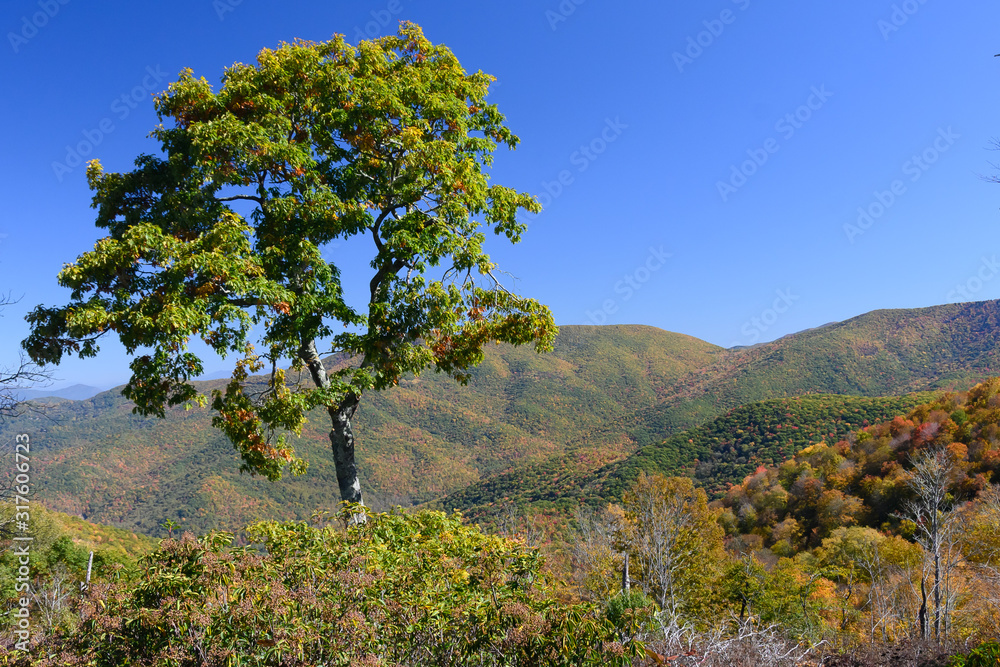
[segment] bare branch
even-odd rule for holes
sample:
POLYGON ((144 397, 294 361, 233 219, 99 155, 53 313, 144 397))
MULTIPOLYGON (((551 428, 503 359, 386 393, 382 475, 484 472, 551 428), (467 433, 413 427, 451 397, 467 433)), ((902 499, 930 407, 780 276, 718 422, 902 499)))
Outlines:
MULTIPOLYGON (((51 379, 51 373, 42 369, 30 361, 23 352, 19 352, 19 364, 14 368, 0 367, 0 422, 18 415, 31 407, 21 400, 20 390, 36 385, 49 383, 51 379)), ((0 295, 0 308, 16 303, 18 299, 12 299, 9 294, 0 295)))

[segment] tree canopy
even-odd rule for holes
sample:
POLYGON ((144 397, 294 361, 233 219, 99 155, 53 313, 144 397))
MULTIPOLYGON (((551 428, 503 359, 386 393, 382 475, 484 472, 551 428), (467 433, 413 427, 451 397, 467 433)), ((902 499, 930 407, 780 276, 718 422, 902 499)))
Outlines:
MULTIPOLYGON (((232 382, 212 396, 215 421, 242 454, 242 469, 277 479, 290 463, 293 473, 305 469, 286 436, 300 431, 311 408, 326 407, 332 420, 331 436, 342 498, 360 502, 351 420, 363 391, 390 388, 404 375, 433 367, 464 382, 489 342, 533 343, 538 351, 549 350, 557 330, 549 308, 505 289, 485 248, 484 227, 516 244, 526 229, 517 214, 541 210, 531 195, 491 182, 488 169, 499 144, 512 149, 519 143, 495 105, 486 102, 491 75, 466 72, 450 50, 427 40, 418 26, 403 22, 397 34, 350 46, 341 35, 320 43, 299 41, 260 51, 256 63, 228 67, 218 90, 188 69, 154 101, 161 124, 153 130, 163 154, 139 156, 132 172, 108 174, 96 159, 87 169, 98 225, 109 234, 59 274, 59 283, 73 290, 68 306, 38 307, 27 317, 33 329, 23 344, 35 362, 58 364, 64 354, 97 355, 99 338, 113 331, 133 357, 131 378, 123 392, 140 414, 162 416, 168 407, 207 401, 191 382, 203 371, 203 360, 188 349, 196 336, 220 355, 237 355, 232 382), (362 307, 347 303, 339 262, 324 259, 324 247, 354 237, 372 239, 366 301, 362 307), (324 365, 321 354, 341 354, 338 365, 324 365), (251 374, 267 369, 264 381, 249 381, 251 374)), ((357 241, 341 252, 357 252, 357 241)))

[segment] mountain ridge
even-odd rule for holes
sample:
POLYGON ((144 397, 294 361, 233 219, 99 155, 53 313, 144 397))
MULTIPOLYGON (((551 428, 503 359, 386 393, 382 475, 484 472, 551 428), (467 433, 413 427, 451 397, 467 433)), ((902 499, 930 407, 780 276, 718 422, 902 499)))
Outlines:
POLYGON ((66 387, 58 389, 52 389, 42 388, 38 389, 30 388, 19 388, 14 390, 18 400, 22 401, 35 400, 49 398, 58 398, 66 400, 85 400, 94 396, 108 390, 80 383, 77 383, 66 387))
MULTIPOLYGON (((966 388, 1000 368, 997 331, 1000 320, 1000 300, 917 309, 883 309, 750 348, 729 350, 698 339, 644 325, 563 326, 552 353, 539 355, 529 348, 489 345, 483 363, 472 370, 468 386, 462 387, 446 376, 430 373, 407 379, 387 392, 367 394, 355 418, 364 491, 374 506, 411 505, 440 499, 486 479, 570 453, 578 466, 600 468, 745 404, 783 397, 822 393, 884 396, 951 387, 966 388)), ((161 522, 169 518, 196 529, 237 528, 241 522, 261 518, 305 518, 316 508, 335 506, 338 500, 324 413, 317 411, 294 445, 311 464, 308 475, 271 484, 238 473, 238 456, 222 435, 210 427, 209 410, 172 410, 165 421, 137 417, 119 393, 111 390, 88 399, 51 405, 46 416, 24 415, 0 429, 41 429, 38 484, 53 508, 155 535, 161 522)), ((225 379, 197 383, 201 392, 224 386, 225 379)), ((350 363, 342 356, 327 363, 350 363)))

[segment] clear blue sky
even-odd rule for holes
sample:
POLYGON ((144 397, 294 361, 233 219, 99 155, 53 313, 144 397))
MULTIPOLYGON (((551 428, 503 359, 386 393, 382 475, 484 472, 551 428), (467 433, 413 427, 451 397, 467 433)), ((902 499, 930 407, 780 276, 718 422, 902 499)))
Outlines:
MULTIPOLYGON (((545 206, 518 247, 494 243, 493 255, 516 280, 516 289, 551 305, 558 324, 641 323, 692 335, 725 346, 758 342, 879 308, 931 306, 948 302, 1000 298, 1000 186, 986 182, 1000 156, 989 148, 1000 135, 1000 5, 982 0, 878 0, 808 3, 719 0, 691 3, 514 0, 466 3, 417 0, 292 1, 178 0, 168 3, 66 0, 7 0, 0 10, 0 126, 5 127, 0 175, 0 289, 22 299, 0 318, 0 364, 12 364, 27 330, 22 316, 36 304, 63 305, 69 294, 55 283, 56 273, 98 239, 83 171, 66 149, 90 142, 107 170, 128 170, 136 154, 158 150, 147 134, 156 122, 150 98, 187 66, 216 84, 225 66, 295 38, 322 40, 341 32, 351 41, 393 32, 401 18, 418 22, 432 41, 448 45, 468 70, 482 69, 500 79, 492 96, 523 143, 516 151, 499 154, 493 179, 542 196, 545 206)), ((127 380, 127 357, 110 340, 98 359, 67 362, 56 371, 59 382, 109 386, 127 380)))

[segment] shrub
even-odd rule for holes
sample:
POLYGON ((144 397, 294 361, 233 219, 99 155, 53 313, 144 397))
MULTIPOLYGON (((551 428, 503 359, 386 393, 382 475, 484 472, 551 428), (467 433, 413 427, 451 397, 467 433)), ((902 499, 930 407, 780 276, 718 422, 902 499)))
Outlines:
POLYGON ((615 625, 593 605, 557 602, 541 572, 542 559, 536 551, 510 539, 483 534, 478 528, 463 525, 459 516, 433 512, 371 514, 356 505, 341 517, 364 510, 369 520, 343 530, 331 525, 267 522, 248 527, 248 535, 262 544, 263 552, 231 546, 232 536, 224 533, 164 540, 159 550, 147 557, 140 576, 92 585, 79 629, 54 638, 34 651, 38 665, 137 665, 241 667, 255 665, 625 665, 643 649, 637 641, 619 641, 615 625))
POLYGON ((948 663, 950 667, 994 667, 1000 664, 1000 644, 996 640, 983 643, 966 655, 960 654, 953 656, 948 663))
POLYGON ((652 619, 652 614, 655 609, 655 602, 638 590, 632 590, 627 593, 622 592, 606 601, 605 605, 605 616, 614 626, 623 640, 636 636, 644 626, 648 625, 652 619))

